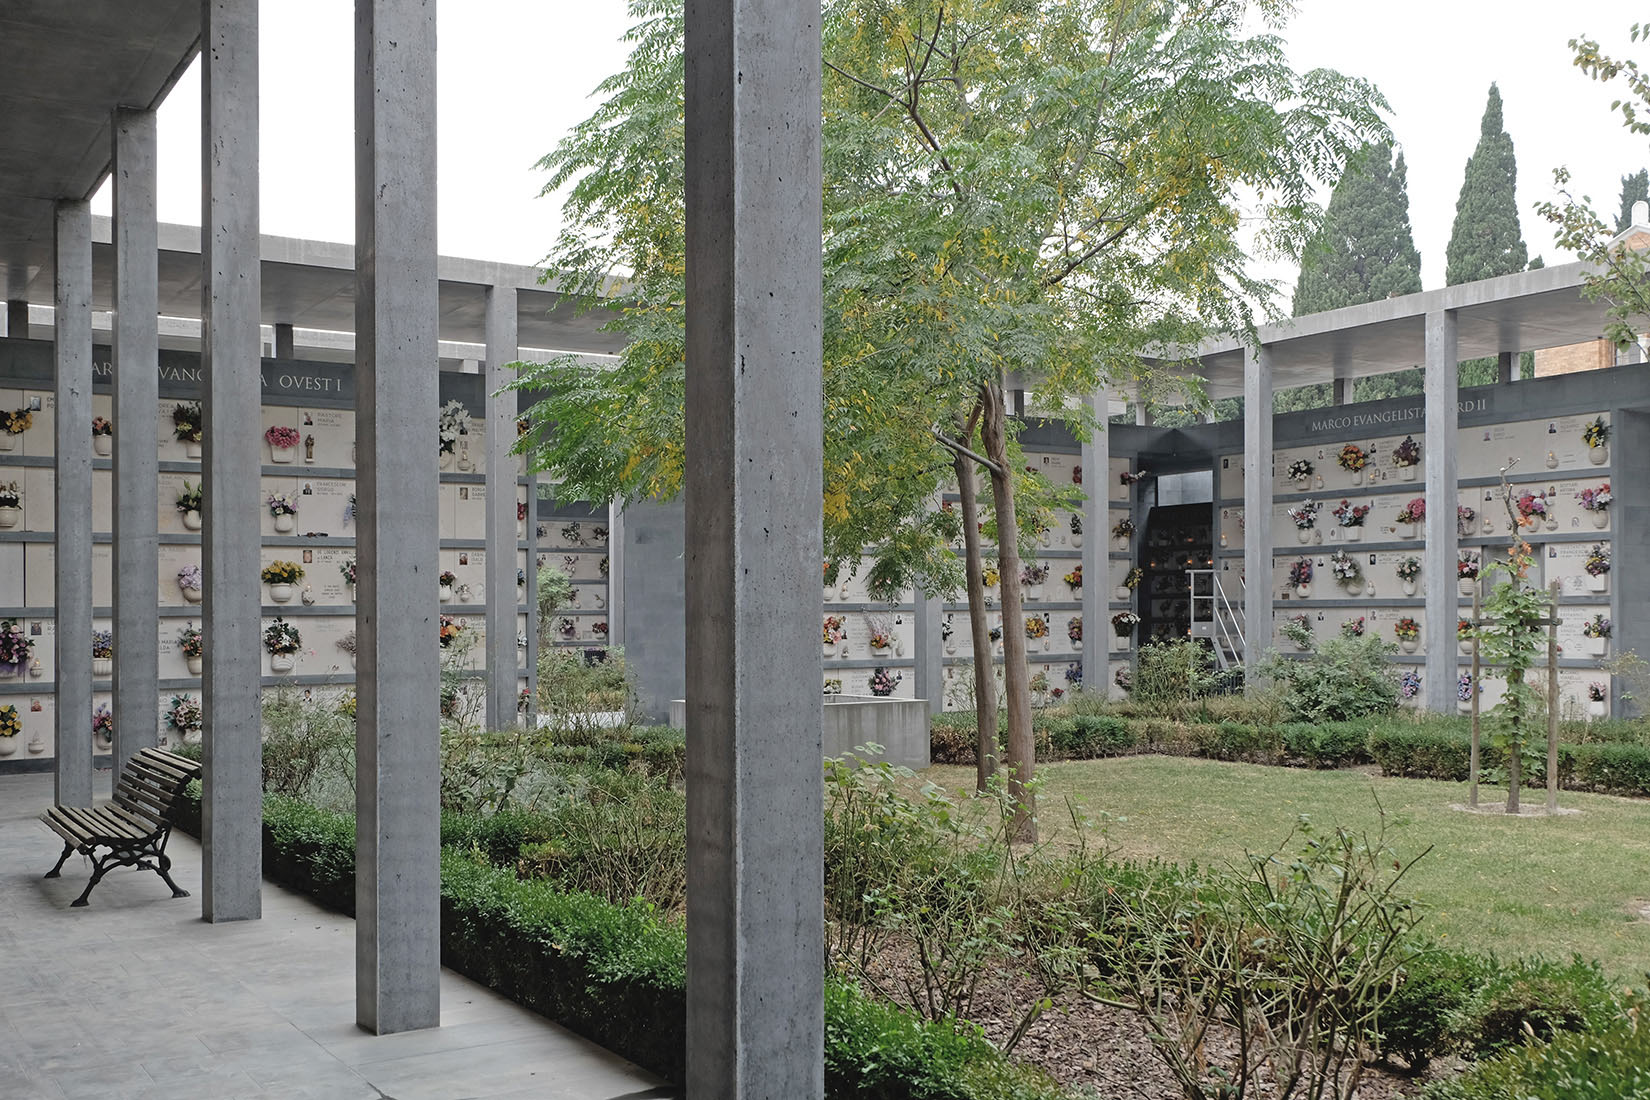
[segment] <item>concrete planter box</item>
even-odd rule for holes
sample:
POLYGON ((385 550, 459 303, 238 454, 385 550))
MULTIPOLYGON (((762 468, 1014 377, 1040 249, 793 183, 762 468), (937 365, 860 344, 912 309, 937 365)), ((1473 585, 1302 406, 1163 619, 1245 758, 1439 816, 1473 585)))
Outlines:
MULTIPOLYGON (((930 763, 929 714, 927 700, 837 694, 823 697, 823 755, 827 757, 842 756, 867 743, 874 743, 883 747, 882 759, 894 764, 915 769, 927 768, 930 763)), ((673 728, 685 728, 685 700, 677 699, 669 703, 669 722, 673 728)))

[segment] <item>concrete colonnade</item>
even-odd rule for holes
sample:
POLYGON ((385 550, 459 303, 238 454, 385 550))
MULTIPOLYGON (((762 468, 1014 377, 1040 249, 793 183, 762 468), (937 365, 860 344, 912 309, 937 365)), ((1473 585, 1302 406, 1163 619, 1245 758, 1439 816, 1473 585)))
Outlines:
POLYGON ((258 0, 204 0, 202 35, 202 262, 203 493, 202 562, 204 581, 203 747, 204 751, 202 913, 208 921, 255 919, 261 915, 262 830, 260 526, 258 516, 261 458, 261 252, 259 226, 259 119, 258 0))
MULTIPOLYGON (((55 721, 54 800, 61 805, 91 805, 93 798, 93 743, 87 732, 92 712, 92 660, 90 642, 93 625, 93 494, 91 425, 93 372, 91 223, 87 200, 58 201, 54 212, 54 532, 55 721)), ((28 328, 15 326, 17 316, 27 317, 27 303, 14 303, 23 309, 10 311, 13 335, 24 336, 28 328)))
POLYGON ((1425 648, 1423 693, 1426 709, 1440 714, 1454 711, 1457 666, 1456 633, 1458 605, 1455 586, 1458 538, 1457 519, 1457 465, 1458 391, 1457 324, 1455 311, 1435 310, 1425 315, 1424 440, 1424 480, 1427 508, 1423 526, 1422 570, 1428 596, 1422 618, 1422 638, 1425 648))
POLYGON ((502 389, 513 379, 505 367, 519 358, 517 327, 517 294, 514 288, 496 285, 485 291, 485 390, 486 450, 483 466, 486 477, 485 539, 487 600, 485 624, 486 724, 489 729, 503 729, 515 725, 517 713, 517 609, 515 575, 517 564, 515 465, 511 450, 516 438, 517 392, 502 389))
POLYGON ((693 1099, 819 1098, 823 1093, 822 699, 817 685, 820 564, 822 560, 822 291, 821 268, 820 8, 808 0, 693 0, 686 8, 686 516, 685 545, 687 781, 687 1089, 693 1099))
POLYGON ((1273 385, 1270 358, 1265 346, 1244 345, 1244 558, 1243 621, 1246 675, 1253 680, 1273 637, 1272 560, 1274 539, 1271 527, 1273 454, 1273 385))
POLYGON ((113 467, 113 633, 117 656, 113 674, 116 772, 139 750, 158 743, 158 455, 152 434, 138 427, 153 421, 158 407, 158 259, 156 114, 153 110, 118 107, 113 112, 114 361, 115 365, 113 467))

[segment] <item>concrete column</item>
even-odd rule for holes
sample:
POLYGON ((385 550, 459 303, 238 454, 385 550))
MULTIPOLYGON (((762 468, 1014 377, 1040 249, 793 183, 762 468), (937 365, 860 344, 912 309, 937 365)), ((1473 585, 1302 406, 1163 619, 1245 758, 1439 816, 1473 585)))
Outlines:
POLYGON ((537 541, 537 515, 538 483, 536 474, 528 473, 526 483, 526 501, 528 508, 526 524, 526 573, 527 631, 528 643, 526 656, 529 699, 526 717, 530 728, 537 728, 537 704, 539 641, 540 626, 538 612, 537 565, 538 558, 537 541))
POLYGON ((204 730, 202 916, 212 923, 261 917, 262 789, 260 725, 261 643, 260 530, 257 511, 261 455, 261 289, 259 194, 258 0, 202 0, 202 329, 204 526, 202 531, 204 668, 203 687, 204 730))
POLYGON ((755 1100, 760 1097, 815 1098, 823 1096, 822 749, 817 630, 822 539, 821 270, 820 6, 806 0, 690 0, 686 9, 686 463, 687 963, 687 1092, 692 1100, 755 1100))
POLYGON ((1455 711, 1456 689, 1458 595, 1455 590, 1458 537, 1456 518, 1458 395, 1457 320, 1454 311, 1430 311, 1425 318, 1425 430, 1423 454, 1427 508, 1424 526, 1425 543, 1422 554, 1422 578, 1427 599, 1422 621, 1422 643, 1425 653, 1423 692, 1427 709, 1441 714, 1455 711))
POLYGON ((29 303, 24 300, 7 300, 5 312, 7 325, 6 334, 8 338, 23 339, 27 338, 29 333, 29 303))
POLYGON ((1514 365, 1518 355, 1514 352, 1504 351, 1498 353, 1496 379, 1498 384, 1509 384, 1515 380, 1514 365))
MULTIPOLYGON (((92 575, 92 454, 89 428, 92 420, 92 250, 89 205, 84 199, 58 202, 55 215, 54 359, 55 547, 54 570, 55 670, 55 803, 83 807, 92 805, 93 746, 87 733, 92 707, 92 672, 89 639, 93 626, 92 575)), ((8 308, 9 320, 15 327, 16 313, 8 308)), ((9 330, 20 338, 27 328, 9 330)))
POLYGON ((916 697, 927 699, 930 714, 940 713, 944 708, 944 693, 943 644, 941 633, 944 603, 938 596, 931 596, 919 586, 913 593, 915 605, 912 615, 913 619, 914 692, 916 697))
POLYGON ((1273 469, 1273 387, 1269 354, 1267 348, 1246 347, 1244 365, 1244 467, 1245 483, 1244 568, 1245 584, 1243 592, 1245 652, 1245 668, 1252 678, 1272 639, 1272 573, 1273 533, 1271 529, 1273 469))
POLYGON ((1110 489, 1109 466, 1111 435, 1108 422, 1111 393, 1102 390, 1088 396, 1086 413, 1095 421, 1089 439, 1082 444, 1081 461, 1085 498, 1082 506, 1083 540, 1081 563, 1085 582, 1081 590, 1084 641, 1081 657, 1084 690, 1104 696, 1110 689, 1107 648, 1111 630, 1107 615, 1108 565, 1110 538, 1108 495, 1110 489))
POLYGON ((290 360, 295 358, 294 326, 290 323, 276 322, 273 327, 273 357, 279 360, 290 360))
POLYGON ((518 392, 503 389, 516 375, 505 366, 517 360, 517 293, 513 287, 487 287, 485 313, 486 362, 485 373, 487 440, 484 468, 487 481, 486 500, 486 720, 488 729, 499 730, 517 726, 516 563, 516 462, 511 450, 516 440, 518 392))
POLYGON ((1338 377, 1333 380, 1333 403, 1337 406, 1344 406, 1354 402, 1355 379, 1338 377))
POLYGON ((158 743, 158 454, 151 427, 158 414, 158 298, 156 117, 152 111, 116 107, 113 117, 114 362, 113 545, 115 758, 117 770, 138 750, 158 743))
POLYGON ((623 577, 626 511, 621 501, 614 500, 608 504, 608 523, 609 529, 608 548, 609 570, 606 596, 609 628, 609 640, 611 644, 621 646, 626 645, 626 604, 623 577))
POLYGON ((439 405, 438 288, 436 269, 436 5, 387 0, 356 0, 356 375, 358 400, 358 572, 356 994, 358 1026, 379 1035, 439 1025, 439 675, 437 414, 439 405))

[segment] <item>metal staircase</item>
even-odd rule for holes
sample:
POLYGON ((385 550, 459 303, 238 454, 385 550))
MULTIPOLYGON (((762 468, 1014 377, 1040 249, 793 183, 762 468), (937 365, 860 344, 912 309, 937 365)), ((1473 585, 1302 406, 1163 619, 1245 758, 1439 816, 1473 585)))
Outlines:
POLYGON ((1217 571, 1210 569, 1187 569, 1190 592, 1190 637, 1205 639, 1210 643, 1219 668, 1223 670, 1241 666, 1246 652, 1242 618, 1229 602, 1217 571))

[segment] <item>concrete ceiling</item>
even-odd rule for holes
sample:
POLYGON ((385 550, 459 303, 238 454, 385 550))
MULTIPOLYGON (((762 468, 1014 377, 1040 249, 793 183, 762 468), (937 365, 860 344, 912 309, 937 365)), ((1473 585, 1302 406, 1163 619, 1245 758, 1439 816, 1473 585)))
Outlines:
MULTIPOLYGON (((1425 315, 1436 310, 1454 310, 1457 317, 1458 355, 1461 360, 1568 345, 1600 338, 1605 322, 1604 306, 1580 297, 1586 268, 1580 263, 1530 271, 1286 320, 1259 328, 1258 339, 1270 352, 1274 388, 1280 390, 1338 379, 1394 372, 1425 363, 1425 315)), ((1243 395, 1243 343, 1228 338, 1208 344, 1196 354, 1194 372, 1205 378, 1212 398, 1243 395)))
POLYGON ((0 4, 0 287, 8 298, 19 298, 38 274, 52 263, 53 203, 62 198, 88 199, 106 177, 111 157, 111 113, 116 106, 151 108, 159 103, 198 50, 200 0, 7 0, 0 4))

